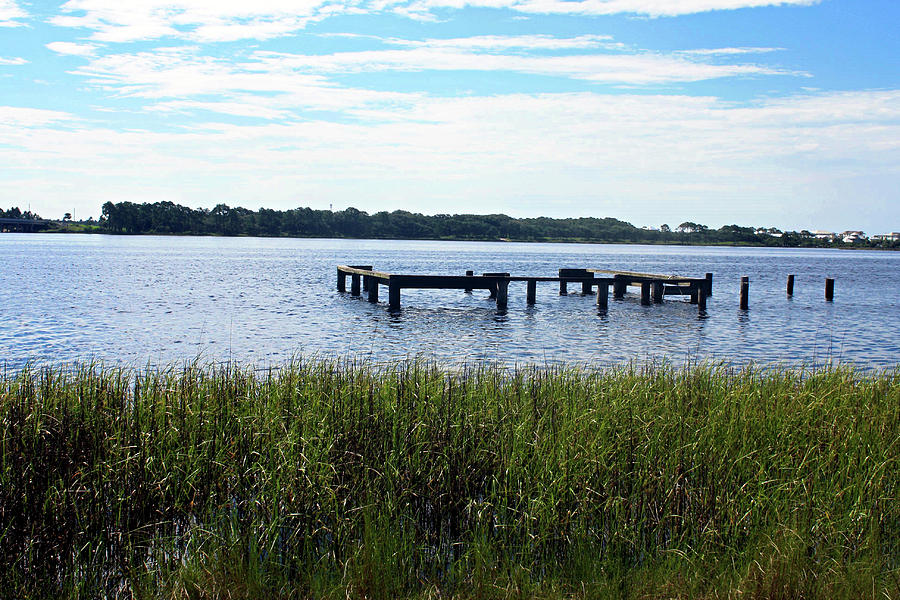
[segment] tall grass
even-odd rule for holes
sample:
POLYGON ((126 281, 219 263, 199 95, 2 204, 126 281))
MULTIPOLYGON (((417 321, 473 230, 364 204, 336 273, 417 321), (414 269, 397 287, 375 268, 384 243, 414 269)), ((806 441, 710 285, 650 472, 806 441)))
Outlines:
POLYGON ((518 369, 478 365, 450 372, 434 364, 410 363, 388 368, 317 360, 291 363, 276 371, 194 365, 137 371, 89 365, 67 370, 42 367, 0 376, 0 597, 277 598, 512 597, 719 598, 900 598, 900 373, 861 374, 845 367, 817 371, 655 367, 518 369))

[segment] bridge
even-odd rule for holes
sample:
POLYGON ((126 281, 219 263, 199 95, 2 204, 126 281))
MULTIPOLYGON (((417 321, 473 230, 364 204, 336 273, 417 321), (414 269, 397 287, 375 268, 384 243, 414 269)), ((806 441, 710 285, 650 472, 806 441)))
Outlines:
POLYGON ((56 221, 45 219, 28 219, 6 218, 0 218, 0 233, 7 232, 33 232, 42 230, 54 225, 58 225, 56 221))

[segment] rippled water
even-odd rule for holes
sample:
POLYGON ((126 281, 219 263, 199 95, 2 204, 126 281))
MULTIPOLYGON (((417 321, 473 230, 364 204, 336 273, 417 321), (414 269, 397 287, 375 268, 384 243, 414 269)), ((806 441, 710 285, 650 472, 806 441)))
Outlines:
POLYGON ((63 362, 91 358, 137 365, 194 359, 277 365, 294 355, 363 356, 378 360, 421 355, 457 361, 486 358, 511 363, 612 363, 636 359, 748 361, 817 364, 834 359, 873 368, 900 364, 900 311, 898 307, 900 252, 611 245, 492 243, 19 234, 1 234, 0 243, 0 360, 13 369, 29 361, 63 362), (624 301, 611 301, 607 314, 599 314, 592 298, 574 294, 560 298, 557 283, 538 284, 536 306, 525 306, 525 283, 511 283, 508 311, 499 314, 485 292, 403 290, 403 310, 392 316, 386 308, 386 289, 378 305, 335 292, 336 264, 373 264, 378 270, 430 274, 463 274, 467 269, 553 276, 560 267, 596 267, 701 276, 714 272, 714 292, 704 316, 686 302, 668 298, 663 305, 641 306, 633 289, 624 301), (751 278, 750 311, 738 310, 739 276, 751 278), (835 302, 823 301, 825 276, 836 278, 835 302), (787 273, 796 274, 795 295, 788 300, 784 290, 787 273))

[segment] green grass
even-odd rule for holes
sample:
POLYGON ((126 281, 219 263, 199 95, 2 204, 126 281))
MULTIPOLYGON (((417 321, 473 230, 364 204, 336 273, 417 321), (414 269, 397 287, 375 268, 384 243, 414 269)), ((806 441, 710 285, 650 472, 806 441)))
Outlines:
POLYGON ((867 374, 840 367, 817 371, 648 366, 593 370, 570 368, 508 370, 483 365, 452 371, 419 362, 387 368, 316 360, 267 371, 196 365, 134 371, 86 364, 74 369, 29 369, 0 376, 0 597, 59 598, 131 597, 144 598, 900 598, 900 371, 867 374))

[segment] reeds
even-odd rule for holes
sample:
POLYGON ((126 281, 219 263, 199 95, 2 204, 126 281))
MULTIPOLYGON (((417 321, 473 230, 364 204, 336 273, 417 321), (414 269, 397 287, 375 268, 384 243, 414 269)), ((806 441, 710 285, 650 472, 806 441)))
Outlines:
POLYGON ((653 367, 514 369, 477 365, 454 371, 415 361, 388 368, 317 360, 262 372, 231 366, 128 370, 87 364, 72 370, 45 368, 0 375, 0 597, 292 598, 497 597, 900 598, 900 372, 866 374, 839 367, 819 371, 653 367))

